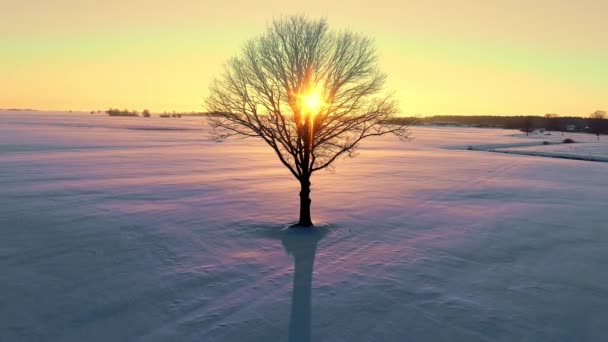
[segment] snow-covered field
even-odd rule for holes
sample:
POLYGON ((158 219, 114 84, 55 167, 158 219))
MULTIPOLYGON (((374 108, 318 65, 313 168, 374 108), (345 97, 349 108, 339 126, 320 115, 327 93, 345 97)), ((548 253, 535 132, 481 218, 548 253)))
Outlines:
POLYGON ((449 148, 496 152, 503 153, 537 156, 557 158, 581 160, 604 162, 608 162, 608 136, 601 140, 594 135, 583 133, 565 133, 561 134, 556 132, 542 133, 535 133, 528 135, 520 133, 513 134, 510 136, 520 138, 519 141, 504 142, 487 144, 462 146, 450 146, 449 148), (565 143, 566 138, 575 143, 565 143))
POLYGON ((608 162, 608 137, 604 137, 600 141, 593 135, 581 133, 580 134, 570 133, 563 136, 553 133, 553 136, 549 137, 541 135, 534 135, 535 138, 543 138, 543 142, 547 142, 549 144, 521 147, 515 147, 496 149, 499 152, 550 157, 572 159, 576 159, 594 161, 608 162), (576 143, 565 144, 561 142, 567 138, 573 139, 576 143))
POLYGON ((414 127, 415 141, 404 144, 386 137, 364 143, 357 158, 339 161, 335 173, 321 172, 313 177, 313 218, 322 228, 311 232, 281 230, 297 217, 298 185, 267 148, 255 140, 208 142, 202 118, 113 118, 102 115, 55 113, 0 113, 0 341, 494 341, 605 341, 608 337, 608 163, 538 157, 457 149, 453 147, 524 143, 534 140, 506 130, 414 127))

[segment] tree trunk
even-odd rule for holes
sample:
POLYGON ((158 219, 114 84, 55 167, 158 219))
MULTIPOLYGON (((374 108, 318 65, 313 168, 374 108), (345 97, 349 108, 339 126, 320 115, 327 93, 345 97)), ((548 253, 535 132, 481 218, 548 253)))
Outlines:
POLYGON ((299 219, 298 226, 309 227, 313 225, 311 218, 311 213, 310 208, 311 204, 310 195, 310 182, 309 178, 305 178, 300 180, 301 188, 300 195, 300 214, 299 219))

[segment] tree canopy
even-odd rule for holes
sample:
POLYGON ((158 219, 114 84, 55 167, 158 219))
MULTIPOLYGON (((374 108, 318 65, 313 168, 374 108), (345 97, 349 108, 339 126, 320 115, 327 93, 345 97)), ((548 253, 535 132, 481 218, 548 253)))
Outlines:
POLYGON ((229 60, 222 75, 212 83, 207 101, 208 110, 217 113, 208 119, 214 130, 214 137, 220 139, 233 136, 261 138, 274 150, 279 159, 301 183, 301 202, 300 225, 312 225, 310 218, 310 177, 316 171, 329 167, 341 156, 352 156, 359 143, 368 137, 392 134, 403 140, 409 139, 408 123, 391 120, 398 112, 397 105, 390 95, 382 91, 387 76, 378 69, 378 59, 372 40, 360 34, 346 31, 330 31, 325 19, 313 20, 300 16, 274 20, 264 34, 248 42, 238 56, 229 60))
POLYGON ((212 84, 207 102, 209 110, 223 114, 210 118, 216 138, 223 138, 235 135, 245 137, 260 137, 274 149, 282 162, 297 179, 329 166, 341 155, 351 155, 361 140, 371 136, 393 134, 403 140, 410 136, 405 124, 390 124, 389 120, 398 112, 396 104, 390 95, 381 93, 386 77, 378 68, 376 52, 370 39, 358 33, 330 31, 325 20, 312 20, 300 16, 275 20, 263 35, 248 42, 239 56, 233 58, 227 63, 224 74, 212 84))

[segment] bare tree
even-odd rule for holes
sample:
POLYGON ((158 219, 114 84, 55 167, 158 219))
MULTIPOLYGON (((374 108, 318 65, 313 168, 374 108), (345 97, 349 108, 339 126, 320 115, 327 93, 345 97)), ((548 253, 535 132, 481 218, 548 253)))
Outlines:
POLYGON ((589 125, 592 133, 597 135, 598 142, 600 138, 600 134, 607 130, 606 117, 606 112, 601 110, 596 111, 590 115, 590 120, 589 125))
POLYGON ((354 157, 353 153, 361 141, 369 137, 392 134, 404 141, 409 139, 408 123, 391 119, 397 114, 398 109, 392 97, 382 92, 386 76, 379 71, 376 53, 371 40, 357 33, 330 31, 325 20, 313 20, 300 16, 274 20, 265 33, 247 43, 239 56, 231 59, 227 64, 224 73, 212 83, 207 101, 208 109, 217 114, 209 117, 214 138, 221 139, 233 136, 261 138, 273 149, 281 162, 301 184, 299 226, 313 226, 310 210, 310 181, 312 173, 329 167, 341 156, 354 157))

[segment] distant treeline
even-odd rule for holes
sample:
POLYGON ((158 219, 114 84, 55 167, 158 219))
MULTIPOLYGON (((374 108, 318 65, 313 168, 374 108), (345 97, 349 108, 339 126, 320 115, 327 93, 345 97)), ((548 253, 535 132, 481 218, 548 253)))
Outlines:
MULTIPOLYGON (((122 110, 111 108, 105 111, 109 116, 117 116, 136 117, 140 116, 147 117, 151 117, 151 112, 147 109, 143 110, 140 114, 137 110, 130 110, 124 109, 122 110)), ((159 114, 159 117, 166 118, 172 117, 175 118, 179 118, 183 116, 215 116, 220 114, 212 112, 178 112, 174 111, 172 112, 164 112, 161 114, 159 114)), ((96 111, 89 112, 92 114, 96 113, 96 111)))
MULTIPOLYGON (((136 110, 130 111, 127 109, 123 109, 123 110, 111 108, 105 111, 110 116, 139 116, 139 114, 136 110)), ((147 116, 150 116, 150 113, 147 109, 142 112, 143 117, 144 115, 145 117, 147 113, 147 116)))
POLYGON ((174 112, 164 112, 161 116, 165 115, 166 117, 167 115, 174 116, 180 116, 178 117, 185 116, 202 116, 207 117, 212 116, 216 116, 220 115, 219 113, 211 112, 178 112, 172 111, 174 112))
POLYGON ((412 122, 416 125, 433 124, 437 125, 454 126, 491 127, 495 128, 516 129, 526 131, 531 131, 537 129, 544 129, 554 131, 588 132, 595 133, 598 131, 603 134, 608 134, 608 121, 605 117, 601 118, 565 117, 561 117, 554 114, 548 114, 544 116, 467 116, 445 115, 418 118, 412 117, 394 118, 393 122, 412 122))
MULTIPOLYGON (((472 127, 479 127, 513 129, 521 130, 525 132, 531 132, 538 129, 543 129, 552 131, 587 132, 597 134, 608 134, 608 120, 605 111, 596 111, 588 118, 579 117, 559 116, 556 114, 547 114, 543 116, 489 116, 491 115, 479 116, 441 115, 426 117, 401 117, 390 119, 391 122, 400 124, 407 123, 415 125, 471 126, 472 127)), ((221 116, 223 113, 207 112, 178 112, 175 111, 158 114, 162 118, 179 118, 183 116, 221 116)), ((147 117, 151 116, 150 112, 146 109, 140 113, 135 110, 122 110, 111 108, 105 112, 111 116, 120 116, 135 117, 140 116, 147 117)))
POLYGON ((1 111, 39 111, 35 109, 19 108, 4 108, 6 109, 0 108, 1 111))

